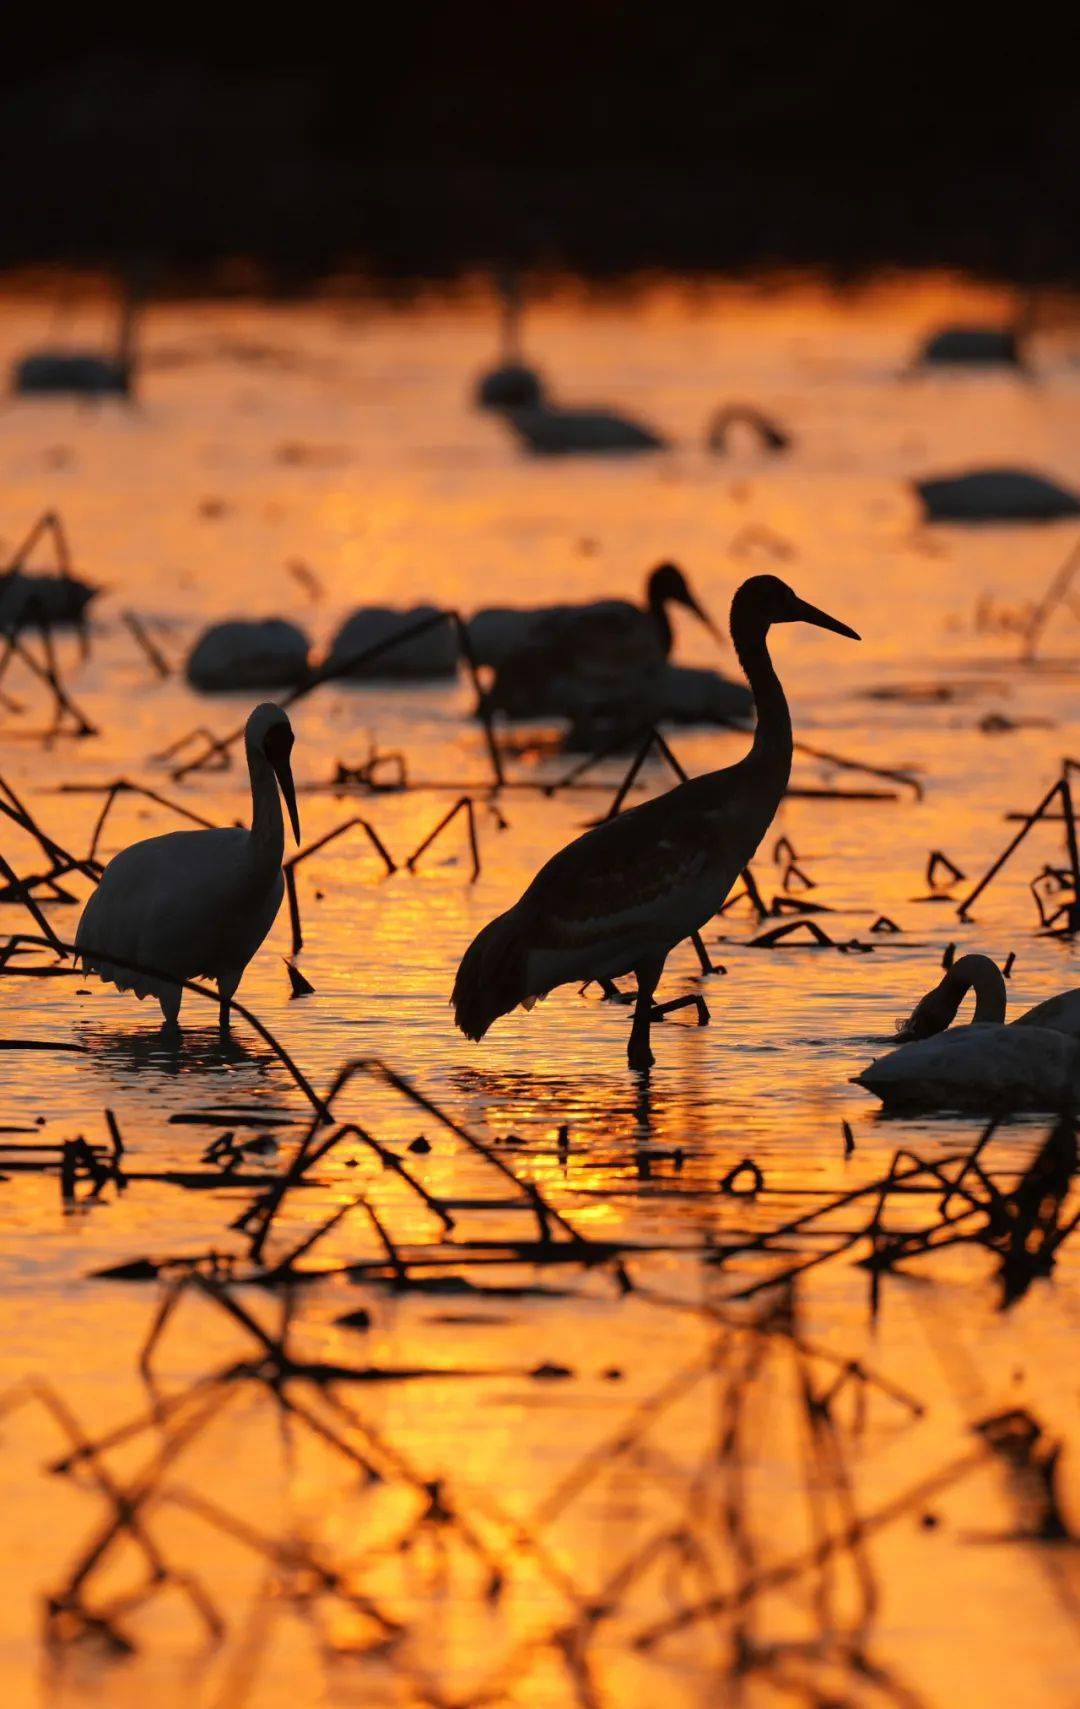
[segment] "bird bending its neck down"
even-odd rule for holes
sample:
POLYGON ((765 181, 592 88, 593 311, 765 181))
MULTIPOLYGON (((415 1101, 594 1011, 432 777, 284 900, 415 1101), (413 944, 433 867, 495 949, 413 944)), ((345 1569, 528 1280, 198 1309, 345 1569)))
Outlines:
POLYGON ((858 640, 854 631, 798 597, 789 586, 774 576, 757 576, 740 586, 730 612, 732 639, 756 700, 757 726, 751 751, 736 765, 701 776, 586 832, 546 863, 515 906, 483 928, 463 957, 451 998, 458 1026, 469 1038, 481 1039, 496 1018, 564 983, 612 979, 632 971, 637 977, 638 993, 628 1052, 631 1067, 646 1069, 653 1063, 649 1040, 653 995, 670 948, 699 929, 718 911, 768 829, 788 783, 792 755, 792 728, 786 700, 765 640, 772 624, 803 622, 858 640))
POLYGON ((905 1040, 925 1038, 946 1030, 954 1019, 967 992, 974 989, 976 1000, 974 1023, 1000 1024, 1006 1020, 1007 994, 1005 980, 996 963, 988 955, 970 954, 959 958, 949 966, 939 984, 921 999, 909 1017, 897 1027, 898 1037, 905 1040))

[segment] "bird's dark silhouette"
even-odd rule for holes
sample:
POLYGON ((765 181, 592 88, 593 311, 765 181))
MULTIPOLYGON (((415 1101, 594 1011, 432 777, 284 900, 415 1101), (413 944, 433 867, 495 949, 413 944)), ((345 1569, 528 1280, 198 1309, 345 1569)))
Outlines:
POLYGON ((756 701, 757 725, 751 750, 736 765, 701 776, 584 833, 545 865, 517 903, 482 929, 461 960, 451 999, 459 1029, 479 1041, 498 1017, 521 1005, 527 1008, 561 984, 636 973, 638 992, 627 1054, 631 1067, 646 1070, 653 1062, 649 1041, 654 992, 673 945, 701 929, 719 908, 764 837, 788 784, 793 750, 791 722, 786 697, 769 655, 766 636, 774 623, 805 622, 857 640, 854 630, 799 598, 789 586, 774 576, 756 576, 738 588, 731 609, 731 636, 756 701))

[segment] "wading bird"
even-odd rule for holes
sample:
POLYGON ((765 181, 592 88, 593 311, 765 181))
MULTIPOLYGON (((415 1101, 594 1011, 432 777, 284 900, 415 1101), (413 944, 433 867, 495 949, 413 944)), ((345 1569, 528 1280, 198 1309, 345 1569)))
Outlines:
POLYGON ((112 396, 128 397, 134 388, 135 362, 136 298, 130 287, 125 291, 114 352, 56 348, 29 352, 15 364, 12 377, 13 390, 20 395, 71 395, 91 397, 112 396))
POLYGON ((286 713, 277 705, 261 704, 249 716, 244 734, 252 795, 252 829, 230 828, 177 832, 140 841, 113 857, 77 928, 76 947, 85 970, 139 997, 154 996, 160 1002, 167 1031, 176 1031, 183 990, 175 981, 209 977, 218 983, 221 1031, 228 1032, 229 1004, 247 966, 271 928, 284 894, 282 867, 284 832, 279 785, 297 842, 300 832, 290 761, 293 733, 286 713))
POLYGON ((494 409, 540 406, 543 398, 543 385, 539 374, 522 360, 520 335, 522 304, 520 280, 516 270, 508 269, 499 277, 498 284, 501 306, 501 357, 499 362, 480 377, 476 385, 475 398, 479 407, 494 409))
POLYGON ((691 611, 716 639, 723 641, 722 635, 690 589, 680 568, 666 561, 651 571, 646 583, 644 607, 614 599, 552 608, 529 615, 520 643, 507 645, 498 664, 488 698, 491 709, 518 718, 575 711, 580 697, 574 688, 585 679, 623 681, 628 677, 639 683, 643 675, 664 666, 671 652, 674 636, 668 608, 677 605, 691 611))
POLYGON ((611 598, 587 603, 532 607, 493 607, 480 609, 468 623, 469 642, 476 664, 498 668, 512 655, 517 654, 542 628, 557 622, 565 633, 573 633, 574 627, 602 623, 608 632, 615 628, 622 637, 632 635, 666 659, 672 650, 673 636, 668 605, 680 605, 692 611, 715 635, 717 631, 692 593, 681 569, 667 560, 650 571, 645 581, 643 605, 639 606, 628 600, 611 598))
MULTIPOLYGON (((926 1038, 940 1034, 949 1028, 968 992, 973 991, 976 997, 973 1024, 1002 1024, 1006 1022, 1007 986, 1001 970, 988 955, 973 953, 959 958, 946 969, 940 982, 919 1001, 912 1013, 897 1029, 899 1039, 906 1041, 926 1038)), ((1034 1027, 1047 1029, 1080 1039, 1080 987, 1060 993, 1040 1003, 1009 1023, 1013 1027, 1034 1027)))
POLYGON ((645 608, 614 600, 554 609, 530 627, 522 644, 508 653, 496 670, 486 698, 487 709, 514 719, 554 716, 570 720, 569 745, 590 749, 639 734, 643 728, 665 721, 679 723, 728 723, 750 717, 754 700, 746 686, 715 671, 675 666, 669 659, 674 637, 668 608, 678 605, 690 610, 718 641, 725 639, 690 590, 680 569, 666 562, 653 571, 647 583, 645 608))
POLYGON ((528 1008, 558 985, 636 973, 638 990, 627 1054, 631 1067, 646 1070, 654 1061, 649 1043, 654 993, 672 946, 702 928, 719 908, 765 835, 788 785, 792 756, 792 728, 787 701, 767 649, 767 633, 773 624, 802 621, 857 640, 856 632, 800 598, 776 576, 756 576, 739 587, 731 608, 731 636, 756 702, 757 724, 751 751, 736 765, 701 776, 586 832, 546 864, 517 903, 482 929, 462 958, 451 999, 459 1028, 478 1041, 497 1018, 519 1005, 528 1008))

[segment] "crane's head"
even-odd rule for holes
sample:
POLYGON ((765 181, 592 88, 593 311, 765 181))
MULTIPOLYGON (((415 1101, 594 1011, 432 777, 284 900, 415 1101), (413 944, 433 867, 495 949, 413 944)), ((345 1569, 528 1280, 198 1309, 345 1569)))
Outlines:
POLYGON ((277 779, 288 812, 296 843, 300 842, 300 827, 291 767, 291 753, 294 743, 294 736, 289 719, 283 708, 272 703, 263 703, 254 709, 248 719, 245 733, 248 749, 260 752, 270 765, 277 779))
POLYGON ((694 596, 681 569, 674 562, 664 561, 651 572, 647 581, 647 602, 651 608, 670 603, 679 604, 690 610, 718 641, 723 643, 726 638, 694 596))
POLYGON ((818 608, 801 599, 787 583, 774 575, 760 575, 749 578, 737 589, 732 606, 732 626, 746 624, 763 631, 775 623, 804 622, 855 640, 862 639, 856 631, 818 608))

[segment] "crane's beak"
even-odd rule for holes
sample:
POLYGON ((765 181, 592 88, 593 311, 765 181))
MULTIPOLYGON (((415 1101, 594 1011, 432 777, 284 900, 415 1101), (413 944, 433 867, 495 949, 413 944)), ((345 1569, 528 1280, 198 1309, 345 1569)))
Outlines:
POLYGON ((688 593, 685 597, 684 604, 692 612, 715 639, 722 645, 726 644, 726 636, 692 595, 688 593))
POLYGON ((290 761, 288 751, 271 756, 271 761, 289 816, 296 843, 300 843, 300 825, 290 761))
POLYGON ((861 640, 861 636, 853 629, 816 607, 797 599, 787 621, 801 621, 857 641, 861 640))

